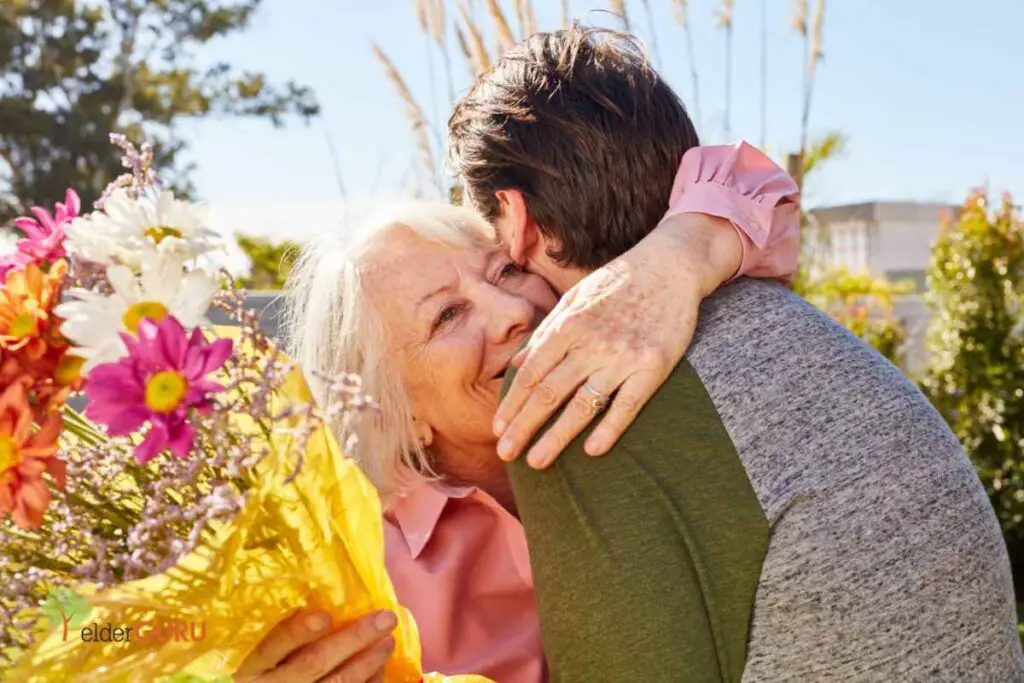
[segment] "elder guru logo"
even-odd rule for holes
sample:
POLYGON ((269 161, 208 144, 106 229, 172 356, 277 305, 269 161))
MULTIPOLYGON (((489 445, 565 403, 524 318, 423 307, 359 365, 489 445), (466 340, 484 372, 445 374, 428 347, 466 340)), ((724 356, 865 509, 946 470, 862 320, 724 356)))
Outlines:
POLYGON ((52 628, 61 628, 62 640, 66 642, 77 630, 82 641, 102 643, 117 642, 149 642, 164 643, 172 641, 187 642, 199 642, 206 638, 206 622, 201 622, 162 618, 117 625, 110 623, 88 623, 93 608, 87 598, 76 593, 70 589, 62 587, 50 591, 41 611, 52 628))

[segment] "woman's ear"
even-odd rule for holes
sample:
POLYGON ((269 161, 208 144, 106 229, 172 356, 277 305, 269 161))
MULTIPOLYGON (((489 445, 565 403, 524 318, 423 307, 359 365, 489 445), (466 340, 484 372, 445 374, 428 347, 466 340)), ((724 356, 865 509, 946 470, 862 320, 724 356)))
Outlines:
POLYGON ((524 197, 521 191, 509 189, 495 192, 500 208, 500 215, 494 222, 499 237, 509 251, 511 258, 520 265, 525 265, 536 255, 534 253, 542 241, 542 236, 530 213, 524 197))
POLYGON ((432 445, 434 432, 431 426, 423 420, 413 417, 413 423, 414 433, 417 440, 422 448, 427 448, 432 445))

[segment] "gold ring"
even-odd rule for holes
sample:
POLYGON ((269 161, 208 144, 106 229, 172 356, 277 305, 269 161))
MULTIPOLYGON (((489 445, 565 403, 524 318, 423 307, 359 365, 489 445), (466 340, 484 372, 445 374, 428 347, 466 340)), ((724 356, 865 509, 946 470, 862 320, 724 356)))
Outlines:
POLYGON ((595 413, 599 412, 605 408, 609 401, 609 397, 602 392, 596 389, 588 383, 584 384, 583 389, 593 396, 586 402, 591 406, 595 413))

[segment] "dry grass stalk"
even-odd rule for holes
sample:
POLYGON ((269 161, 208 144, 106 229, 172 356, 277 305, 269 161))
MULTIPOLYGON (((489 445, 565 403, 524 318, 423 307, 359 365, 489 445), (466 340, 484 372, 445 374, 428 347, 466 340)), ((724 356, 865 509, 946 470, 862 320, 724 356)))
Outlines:
POLYGON ((720 8, 716 16, 716 25, 725 30, 726 38, 725 73, 725 102, 724 125, 724 134, 727 142, 731 137, 731 89, 733 52, 732 45, 734 5, 736 0, 720 0, 720 8))
POLYGON ((609 0, 608 5, 610 10, 622 19, 624 29, 627 33, 631 33, 631 26, 625 2, 624 0, 609 0))
POLYGON ((455 29, 457 41, 459 45, 460 50, 463 55, 467 68, 468 68, 471 81, 475 80, 477 73, 471 51, 465 35, 459 26, 455 25, 455 29))
POLYGON ((760 122, 761 126, 759 148, 765 149, 767 142, 767 90, 768 76, 767 5, 767 0, 761 0, 761 26, 760 36, 761 40, 760 79, 760 122))
POLYGON ((522 0, 526 10, 526 23, 525 28, 526 32, 524 38, 532 35, 538 31, 538 27, 533 5, 532 0, 522 0))
POLYGON ((491 60, 484 41, 482 33, 471 17, 468 9, 465 3, 461 3, 458 8, 468 35, 465 40, 469 53, 469 60, 474 72, 474 79, 487 71, 491 68, 491 60))
POLYGON ((822 47, 823 31, 825 8, 825 0, 818 0, 816 4, 813 25, 808 69, 813 71, 823 56, 822 47))
POLYGON ((716 27, 726 29, 731 29, 733 21, 735 0, 720 0, 720 7, 716 14, 716 27))
POLYGON ((429 5, 428 18, 431 34, 439 47, 444 51, 446 43, 446 25, 445 0, 425 0, 429 5))
POLYGON ((673 6, 675 19, 683 29, 686 42, 687 56, 690 68, 694 111, 695 118, 694 123, 699 131, 701 127, 701 116, 699 102, 699 75, 696 67, 694 46, 691 28, 688 18, 688 0, 675 0, 673 6))
POLYGON ((807 30, 808 0, 792 0, 791 6, 792 6, 790 26, 793 30, 805 37, 807 36, 807 30))
POLYGON ((531 0, 514 0, 514 7, 518 25, 520 32, 520 39, 524 39, 532 35, 537 31, 535 14, 531 0))
POLYGON ((426 117, 401 76, 390 59, 378 44, 374 41, 372 48, 376 58, 381 62, 385 69, 387 77, 392 83, 404 105, 404 111, 412 127, 421 164, 432 184, 440 188, 437 184, 436 168, 430 141, 430 130, 426 117))
POLYGON ((688 0, 675 0, 672 5, 673 9, 673 15, 677 23, 684 29, 688 27, 687 23, 688 19, 687 15, 688 13, 688 0))
POLYGON ((429 10, 428 6, 432 0, 414 0, 414 7, 417 23, 421 31, 430 34, 430 25, 428 19, 429 10))
POLYGON ((526 13, 527 0, 513 0, 513 11, 515 15, 520 38, 522 39, 528 35, 526 27, 527 22, 526 13))
POLYGON ((561 27, 565 29, 569 28, 571 23, 571 16, 569 4, 569 0, 562 0, 561 5, 562 10, 561 17, 561 27))
POLYGON ((660 51, 658 44, 656 28, 650 3, 650 0, 641 0, 648 25, 648 31, 651 43, 651 51, 654 57, 656 66, 659 70, 662 65, 660 51))
POLYGON ((517 42, 510 26, 499 3, 495 0, 486 0, 487 9, 493 20, 495 28, 495 34, 497 46, 496 53, 498 57, 511 47, 517 42))
POLYGON ((799 159, 797 181, 798 186, 802 191, 804 162, 808 151, 809 119, 814 86, 816 68, 823 55, 822 48, 823 32, 825 9, 825 0, 817 0, 812 26, 812 33, 809 38, 806 31, 806 17, 803 36, 805 64, 804 73, 804 98, 801 119, 800 147, 798 155, 799 159))

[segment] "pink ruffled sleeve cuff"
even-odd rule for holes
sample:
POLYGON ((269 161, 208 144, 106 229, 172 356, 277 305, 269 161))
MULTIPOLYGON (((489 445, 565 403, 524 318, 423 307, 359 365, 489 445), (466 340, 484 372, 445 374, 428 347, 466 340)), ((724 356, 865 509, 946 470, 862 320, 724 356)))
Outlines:
POLYGON ((702 213, 729 220, 737 230, 743 246, 743 256, 740 268, 733 279, 743 275, 789 281, 796 272, 799 249, 799 192, 794 180, 762 152, 744 141, 733 145, 694 147, 684 155, 672 189, 667 217, 681 213, 702 213))

